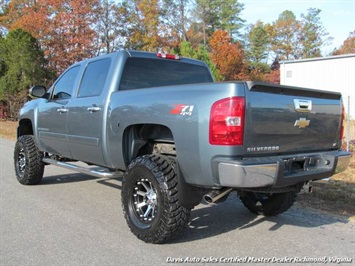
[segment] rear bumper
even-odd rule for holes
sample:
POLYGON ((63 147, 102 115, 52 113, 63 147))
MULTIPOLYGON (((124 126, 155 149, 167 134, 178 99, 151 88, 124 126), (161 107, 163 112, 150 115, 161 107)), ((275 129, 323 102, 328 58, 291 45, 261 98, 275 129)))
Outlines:
POLYGON ((329 177, 336 173, 344 171, 347 167, 351 157, 350 153, 342 151, 334 151, 328 152, 292 155, 272 157, 254 158, 245 158, 242 160, 215 160, 218 168, 219 185, 224 187, 247 188, 271 187, 276 188, 290 186, 302 182, 313 180, 317 180, 329 177))

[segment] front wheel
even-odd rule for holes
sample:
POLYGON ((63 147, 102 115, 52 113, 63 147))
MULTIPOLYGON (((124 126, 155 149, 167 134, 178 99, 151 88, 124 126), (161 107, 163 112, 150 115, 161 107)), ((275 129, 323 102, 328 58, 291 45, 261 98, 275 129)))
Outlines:
POLYGON ((15 172, 17 179, 21 184, 26 185, 35 185, 40 183, 43 177, 44 169, 44 165, 42 161, 42 155, 39 151, 35 143, 33 136, 29 135, 24 135, 19 137, 15 145, 14 156, 15 172))
POLYGON ((296 199, 297 195, 297 191, 288 191, 290 192, 278 193, 263 193, 247 192, 243 192, 240 198, 242 202, 247 209, 253 213, 258 214, 262 214, 266 216, 274 216, 282 213, 288 210, 292 206, 296 199))
POLYGON ((128 225, 132 233, 145 242, 150 243, 162 243, 170 240, 182 232, 188 223, 191 210, 180 205, 178 197, 178 172, 172 160, 165 156, 151 155, 146 155, 135 159, 129 166, 123 181, 121 198, 124 215, 128 225))

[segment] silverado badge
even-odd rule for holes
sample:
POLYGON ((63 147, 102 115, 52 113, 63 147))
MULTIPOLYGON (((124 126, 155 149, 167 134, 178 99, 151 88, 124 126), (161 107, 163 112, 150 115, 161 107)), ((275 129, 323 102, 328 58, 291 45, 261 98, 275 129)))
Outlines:
POLYGON ((304 128, 308 126, 309 126, 310 122, 310 120, 308 120, 305 118, 301 118, 297 120, 296 119, 294 126, 295 127, 304 128))

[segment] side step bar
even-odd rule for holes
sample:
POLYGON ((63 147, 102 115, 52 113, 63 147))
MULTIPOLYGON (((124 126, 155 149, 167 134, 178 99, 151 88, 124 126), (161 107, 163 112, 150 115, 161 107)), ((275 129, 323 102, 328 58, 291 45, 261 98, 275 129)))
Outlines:
POLYGON ((117 178, 122 176, 122 172, 121 172, 115 171, 117 172, 107 171, 109 170, 105 168, 97 169, 93 169, 87 168, 72 164, 64 162, 57 161, 53 159, 47 158, 43 158, 42 162, 46 163, 64 168, 77 172, 83 173, 89 175, 102 178, 117 178))

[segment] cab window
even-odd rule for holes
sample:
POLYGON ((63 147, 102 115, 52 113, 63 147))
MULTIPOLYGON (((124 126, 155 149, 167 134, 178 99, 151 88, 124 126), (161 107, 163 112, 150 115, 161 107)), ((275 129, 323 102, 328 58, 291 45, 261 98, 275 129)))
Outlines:
POLYGON ((78 93, 78 97, 86 97, 99 96, 102 92, 105 85, 108 73, 110 68, 111 60, 110 58, 100 60, 91 62, 87 65, 78 93))
POLYGON ((75 82, 79 72, 80 66, 75 66, 75 67, 68 69, 59 79, 54 86, 53 99, 58 100, 63 99, 67 99, 71 98, 71 97, 74 87, 75 82))

